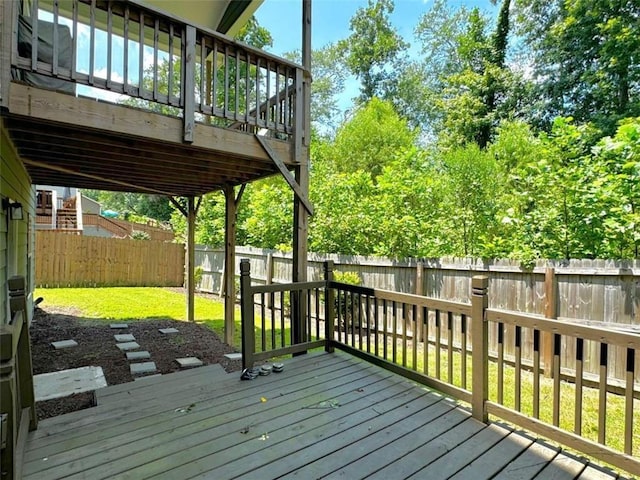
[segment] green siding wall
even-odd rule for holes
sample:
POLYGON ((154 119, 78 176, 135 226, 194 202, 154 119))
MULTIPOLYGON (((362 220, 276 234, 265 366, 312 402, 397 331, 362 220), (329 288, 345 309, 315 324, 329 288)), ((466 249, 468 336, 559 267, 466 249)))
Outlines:
POLYGON ((8 322, 7 280, 11 274, 25 275, 29 281, 29 321, 31 312, 33 284, 34 263, 32 258, 35 204, 35 193, 30 179, 11 142, 3 125, 0 125, 0 198, 8 198, 23 204, 24 220, 9 220, 7 212, 0 207, 0 323, 8 322))

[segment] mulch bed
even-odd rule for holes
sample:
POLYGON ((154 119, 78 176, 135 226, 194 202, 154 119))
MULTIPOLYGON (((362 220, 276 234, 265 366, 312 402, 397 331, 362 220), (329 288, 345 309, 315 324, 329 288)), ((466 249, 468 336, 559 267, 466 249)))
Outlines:
MULTIPOLYGON (((31 335, 33 368, 33 375, 87 366, 102 366, 108 386, 133 381, 125 354, 117 348, 114 334, 132 333, 141 349, 151 353, 150 361, 155 362, 159 373, 166 374, 180 370, 176 358, 196 356, 207 365, 218 363, 229 372, 241 370, 241 361, 229 361, 224 355, 235 350, 223 342, 213 331, 200 324, 164 319, 136 321, 126 321, 129 327, 124 330, 111 329, 108 321, 101 323, 86 320, 69 310, 57 310, 51 307, 36 309, 30 331, 31 335), (60 350, 54 349, 50 342, 74 339, 79 346, 60 350), (180 331, 176 334, 161 334, 158 329, 174 327, 180 331)), ((42 419, 94 406, 94 392, 88 392, 57 399, 37 402, 38 419, 42 419)))

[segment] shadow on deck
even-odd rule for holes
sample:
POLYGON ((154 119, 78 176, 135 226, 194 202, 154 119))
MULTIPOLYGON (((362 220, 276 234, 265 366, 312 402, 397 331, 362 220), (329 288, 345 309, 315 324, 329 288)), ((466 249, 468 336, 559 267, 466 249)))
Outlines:
POLYGON ((194 478, 322 478, 472 478, 565 479, 619 478, 613 474, 522 432, 498 423, 484 424, 473 419, 468 411, 440 394, 350 355, 322 353, 297 357, 285 362, 285 372, 242 382, 237 374, 227 374, 217 365, 111 387, 98 391, 98 407, 45 420, 29 435, 23 471, 25 479, 89 478, 93 479, 194 478))

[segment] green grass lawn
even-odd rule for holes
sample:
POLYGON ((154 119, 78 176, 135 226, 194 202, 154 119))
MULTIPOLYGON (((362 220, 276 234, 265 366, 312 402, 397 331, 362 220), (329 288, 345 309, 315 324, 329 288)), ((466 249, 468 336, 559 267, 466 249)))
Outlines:
MULTIPOLYGON (((44 297, 42 307, 53 306, 76 309, 80 315, 90 320, 103 321, 139 321, 159 319, 167 319, 186 321, 186 295, 162 288, 140 287, 112 287, 108 288, 37 288, 34 297, 44 297)), ((224 338, 224 304, 219 300, 195 297, 195 321, 203 324, 224 338)), ((234 338, 234 347, 240 348, 240 311, 236 308, 236 326, 234 338)))

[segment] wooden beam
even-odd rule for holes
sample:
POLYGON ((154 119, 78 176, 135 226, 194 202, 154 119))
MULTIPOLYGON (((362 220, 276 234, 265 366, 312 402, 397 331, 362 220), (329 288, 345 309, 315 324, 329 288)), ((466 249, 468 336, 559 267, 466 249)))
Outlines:
MULTIPOLYGON (((102 131, 102 135, 106 137, 110 134, 120 134, 135 138, 184 145, 182 119, 120 105, 87 98, 75 97, 62 93, 40 89, 12 82, 10 86, 9 101, 9 111, 14 114, 52 122, 73 125, 83 129, 97 129, 102 131)), ((255 160, 270 161, 270 158, 259 144, 248 140, 250 134, 236 130, 227 129, 206 125, 194 124, 194 140, 191 146, 230 156, 242 157, 255 160)), ((272 139, 264 140, 280 158, 290 159, 292 147, 290 143, 272 139)))
POLYGON ((241 189, 237 198, 233 186, 228 186, 224 188, 225 200, 225 243, 224 276, 225 323, 225 342, 229 345, 233 345, 233 341, 235 332, 235 255, 236 233, 236 221, 237 207, 242 193, 244 189, 241 189))
POLYGON ((193 196, 189 196, 187 199, 188 208, 187 209, 187 240, 186 263, 186 275, 187 297, 187 319, 190 323, 195 321, 195 307, 194 303, 195 291, 194 275, 195 271, 194 265, 195 261, 195 227, 196 215, 193 196))
POLYGON ((308 198, 308 185, 305 187, 301 186, 282 161, 266 142, 264 138, 256 134, 255 137, 262 146, 287 182, 293 190, 297 199, 298 198, 309 214, 313 215, 313 207, 308 198))

